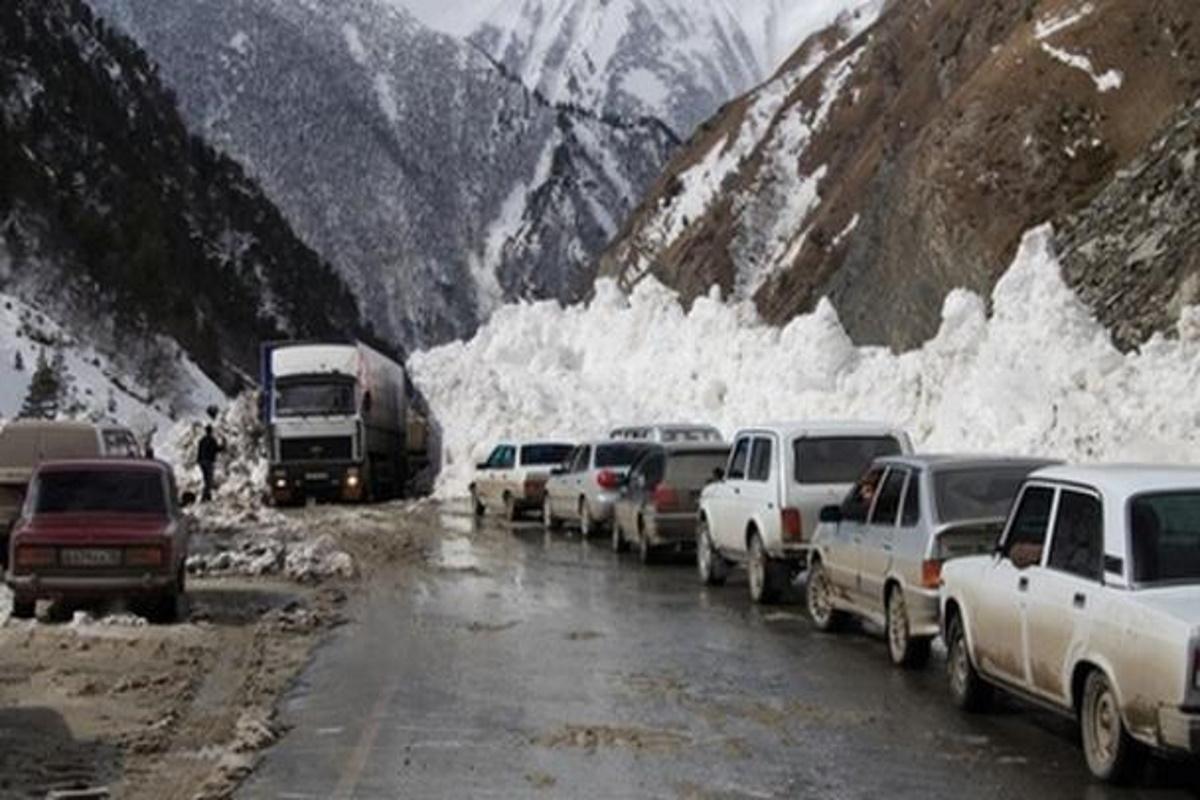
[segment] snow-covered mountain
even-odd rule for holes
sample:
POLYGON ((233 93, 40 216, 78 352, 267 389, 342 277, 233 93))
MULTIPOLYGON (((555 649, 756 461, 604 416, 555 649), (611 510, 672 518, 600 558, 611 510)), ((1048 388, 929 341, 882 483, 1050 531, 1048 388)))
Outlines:
MULTIPOLYGON (((684 137, 728 101, 769 77, 807 36, 829 25, 838 15, 857 4, 850 0, 547 0, 499 0, 471 40, 554 102, 568 102, 610 113, 659 116, 684 137)), ((425 5, 417 0, 408 0, 419 8, 425 5)))
POLYGON ((366 315, 379 332, 408 347, 432 343, 469 333, 502 300, 529 297, 575 298, 589 290, 592 262, 662 168, 676 143, 668 128, 649 119, 630 122, 548 104, 467 43, 426 28, 391 0, 90 0, 95 8, 138 40, 160 66, 193 129, 242 163, 263 186, 304 240, 335 266, 360 299, 366 315))

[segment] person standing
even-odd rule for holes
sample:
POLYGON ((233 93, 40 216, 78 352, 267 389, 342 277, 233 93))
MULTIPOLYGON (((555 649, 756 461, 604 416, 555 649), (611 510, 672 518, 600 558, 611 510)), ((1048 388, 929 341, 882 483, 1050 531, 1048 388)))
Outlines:
POLYGON ((202 502, 208 502, 212 500, 212 494, 215 484, 215 469, 217 457, 226 448, 215 438, 213 425, 206 425, 205 432, 198 445, 197 462, 201 470, 203 478, 203 485, 202 502))

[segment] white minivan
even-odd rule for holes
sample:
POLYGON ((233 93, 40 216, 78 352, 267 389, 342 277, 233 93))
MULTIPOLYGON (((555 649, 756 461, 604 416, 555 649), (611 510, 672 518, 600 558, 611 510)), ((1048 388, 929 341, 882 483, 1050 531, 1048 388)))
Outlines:
POLYGON ((775 602, 792 579, 805 568, 821 508, 840 502, 864 469, 877 457, 912 453, 911 440, 905 432, 885 423, 846 422, 799 422, 742 429, 736 434, 728 465, 702 493, 697 538, 697 563, 701 580, 708 585, 723 584, 732 565, 744 564, 748 568, 751 599, 757 603, 775 602))

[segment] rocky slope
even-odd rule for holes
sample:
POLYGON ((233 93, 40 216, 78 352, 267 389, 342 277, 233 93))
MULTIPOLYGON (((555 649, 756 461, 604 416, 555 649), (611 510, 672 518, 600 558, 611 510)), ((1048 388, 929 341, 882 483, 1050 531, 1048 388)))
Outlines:
POLYGON ((767 78, 802 41, 831 21, 856 0, 811 0, 801 3, 782 0, 501 0, 471 40, 552 101, 573 103, 605 112, 659 117, 686 136, 721 105, 767 78))
POLYGON ((365 312, 381 333, 405 345, 426 345, 466 334, 502 300, 529 297, 573 298, 586 290, 591 276, 588 267, 661 169, 676 141, 667 128, 651 120, 603 119, 577 109, 551 106, 467 43, 428 30, 389 0, 240 0, 90 0, 96 8, 135 37, 159 64, 194 129, 247 166, 307 243, 332 262, 362 301, 365 312))
POLYGON ((869 9, 810 39, 769 84, 727 106, 685 145, 601 261, 601 273, 618 276, 626 286, 651 273, 693 298, 717 283, 726 295, 752 298, 768 320, 781 321, 812 308, 821 296, 830 296, 855 340, 907 348, 933 334, 946 291, 961 286, 987 294, 1011 260, 1023 230, 1084 207, 1152 143, 1177 112, 1200 93, 1199 5, 1181 0, 932 0, 925 2, 889 2, 876 20, 869 9))
MULTIPOLYGON (((229 388, 255 369, 260 338, 350 335, 364 332, 354 298, 329 267, 297 239, 285 221, 241 168, 190 134, 145 55, 132 42, 109 31, 80 0, 15 0, 0 5, 0 288, 7 293, 0 326, 13 337, 4 341, 5 368, 14 372, 19 350, 27 376, 39 349, 67 351, 65 360, 96 376, 85 381, 88 392, 107 392, 84 403, 90 408, 121 407, 134 395, 168 413, 175 398, 208 402, 216 390, 191 369, 176 341, 212 376, 229 388)), ((15 396, 0 413, 12 413, 15 396)))

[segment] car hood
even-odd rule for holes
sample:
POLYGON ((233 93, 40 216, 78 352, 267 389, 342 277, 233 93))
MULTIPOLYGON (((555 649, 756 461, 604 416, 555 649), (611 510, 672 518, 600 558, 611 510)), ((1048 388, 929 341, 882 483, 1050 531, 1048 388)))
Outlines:
POLYGON ((165 533, 172 523, 167 516, 142 514, 120 514, 64 513, 38 515, 20 530, 22 538, 86 539, 104 537, 134 536, 134 537, 165 533))
POLYGON ((1175 619, 1194 629, 1200 629, 1200 583, 1139 589, 1136 594, 1137 601, 1147 608, 1175 619))

